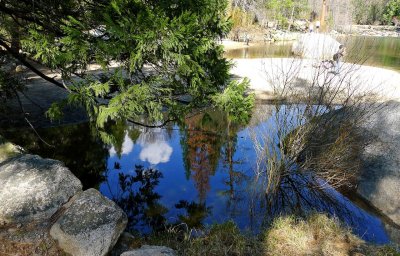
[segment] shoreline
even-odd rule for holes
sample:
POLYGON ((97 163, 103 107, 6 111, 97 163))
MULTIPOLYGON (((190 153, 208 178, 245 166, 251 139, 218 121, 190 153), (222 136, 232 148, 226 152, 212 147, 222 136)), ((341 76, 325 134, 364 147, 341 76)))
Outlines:
POLYGON ((286 58, 256 58, 252 59, 231 59, 234 64, 231 70, 231 74, 234 79, 241 80, 247 77, 250 82, 250 90, 256 93, 256 98, 263 100, 276 100, 277 96, 274 92, 276 88, 283 85, 281 79, 289 77, 293 80, 292 86, 297 87, 302 87, 313 84, 321 84, 325 81, 331 80, 336 83, 348 83, 352 90, 360 94, 369 94, 374 95, 379 102, 384 101, 400 101, 400 72, 395 71, 383 68, 347 63, 341 63, 341 71, 338 75, 330 74, 330 71, 316 66, 320 62, 309 59, 286 58), (318 81, 315 80, 318 75, 318 81))
MULTIPOLYGON (((320 33, 329 35, 334 36, 354 36, 377 37, 387 37, 400 38, 400 26, 388 25, 340 25, 335 28, 325 32, 321 31, 320 33)), ((273 41, 289 41, 296 40, 298 36, 302 34, 309 33, 307 28, 303 31, 288 31, 280 29, 266 28, 258 27, 254 28, 241 28, 239 34, 237 34, 239 41, 240 42, 244 43, 247 35, 250 39, 250 42, 256 43, 260 42, 273 41)), ((225 38, 232 41, 233 36, 234 35, 230 34, 225 38)))

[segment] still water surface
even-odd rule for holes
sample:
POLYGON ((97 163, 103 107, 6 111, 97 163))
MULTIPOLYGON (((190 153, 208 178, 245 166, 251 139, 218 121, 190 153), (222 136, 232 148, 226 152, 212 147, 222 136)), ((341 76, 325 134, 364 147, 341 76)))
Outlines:
MULTIPOLYGON (((372 66, 382 67, 395 70, 400 71, 400 37, 395 38, 393 37, 373 37, 351 36, 342 36, 337 38, 338 41, 346 47, 347 56, 345 57, 345 61, 353 63, 362 64, 372 66)), ((291 57, 291 49, 293 42, 289 41, 290 42, 283 42, 254 44, 249 47, 246 47, 239 49, 228 50, 225 54, 226 57, 231 58, 280 58, 291 57)))
POLYGON ((383 244, 391 241, 385 228, 385 223, 369 209, 362 209, 335 190, 327 186, 322 189, 315 189, 310 186, 312 178, 308 175, 292 174, 282 179, 276 196, 272 197, 265 194, 265 179, 256 174, 257 155, 254 146, 254 137, 273 131, 269 128, 276 126, 275 119, 276 109, 270 105, 257 105, 251 122, 246 126, 239 126, 228 123, 225 113, 210 110, 187 119, 184 125, 171 124, 165 128, 153 129, 132 126, 121 122, 109 127, 114 139, 112 145, 106 145, 92 133, 88 124, 81 124, 47 129, 39 131, 45 140, 56 147, 52 148, 45 145, 29 130, 6 131, 4 137, 22 146, 30 153, 61 160, 80 178, 85 188, 93 187, 99 189, 101 193, 118 203, 129 215, 129 230, 136 233, 146 233, 163 228, 165 223, 186 223, 191 227, 196 228, 233 219, 241 229, 256 232, 264 226, 268 226, 275 217, 284 214, 295 214, 302 215, 312 211, 325 212, 337 217, 351 227, 357 235, 368 241, 383 244))

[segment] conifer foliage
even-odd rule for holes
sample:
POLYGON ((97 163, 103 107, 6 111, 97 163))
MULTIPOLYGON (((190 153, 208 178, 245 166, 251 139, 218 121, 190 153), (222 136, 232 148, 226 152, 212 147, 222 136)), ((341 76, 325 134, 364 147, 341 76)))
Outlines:
POLYGON ((231 26, 225 15, 226 0, 37 0, 0 0, 0 45, 11 55, 29 67, 35 61, 62 74, 62 83, 42 74, 45 79, 60 87, 64 87, 71 92, 65 102, 53 104, 47 113, 52 119, 60 114, 64 104, 76 104, 85 107, 89 115, 98 127, 103 127, 108 120, 128 119, 137 120, 140 115, 147 114, 154 121, 172 118, 180 116, 194 106, 208 101, 227 84, 230 63, 222 56, 223 52, 222 47, 217 45, 216 39, 228 33, 231 26), (89 72, 89 64, 100 64, 104 72, 99 76, 89 72), (182 95, 189 95, 192 100, 189 105, 179 104, 182 95), (165 109, 169 110, 165 116, 165 109))

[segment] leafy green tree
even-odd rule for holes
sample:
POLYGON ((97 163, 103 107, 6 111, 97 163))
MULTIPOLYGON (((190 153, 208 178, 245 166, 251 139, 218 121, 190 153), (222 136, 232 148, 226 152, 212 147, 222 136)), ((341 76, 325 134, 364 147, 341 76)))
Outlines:
POLYGON ((209 102, 210 98, 227 84, 230 63, 223 57, 223 49, 215 43, 215 39, 229 32, 230 24, 225 15, 226 5, 225 0, 100 0, 65 0, 19 1, 5 0, 0 2, 1 21, 0 44, 8 53, 43 78, 57 86, 64 88, 70 92, 69 97, 63 102, 52 105, 48 112, 49 117, 54 118, 59 115, 66 104, 83 106, 92 120, 96 122, 98 128, 103 128, 105 123, 110 120, 127 119, 136 122, 143 113, 149 116, 151 122, 174 119, 182 116, 193 107, 209 102), (55 80, 34 67, 33 61, 59 72, 62 78, 60 82, 55 80), (89 73, 89 64, 100 64, 104 72, 101 78, 89 73), (180 104, 180 95, 190 95, 192 100, 189 105, 180 104))
POLYGON ((3 107, 6 100, 11 97, 17 92, 22 90, 24 88, 23 87, 20 80, 14 75, 10 74, 10 73, 0 69, 0 101, 1 103, 0 108, 3 107))
POLYGON ((389 2, 386 0, 352 0, 353 9, 354 9, 353 17, 354 21, 358 24, 365 24, 386 23, 384 19, 384 14, 387 2, 389 2))
POLYGON ((383 18, 389 24, 391 24, 393 22, 393 18, 395 17, 399 17, 400 15, 400 0, 390 0, 387 5, 385 11, 383 18))
MULTIPOLYGON (((285 26, 289 24, 296 18, 300 18, 305 10, 308 8, 308 3, 304 0, 269 0, 266 4, 267 11, 270 17, 277 21, 281 26, 285 26)), ((290 30, 290 24, 289 27, 290 30)))

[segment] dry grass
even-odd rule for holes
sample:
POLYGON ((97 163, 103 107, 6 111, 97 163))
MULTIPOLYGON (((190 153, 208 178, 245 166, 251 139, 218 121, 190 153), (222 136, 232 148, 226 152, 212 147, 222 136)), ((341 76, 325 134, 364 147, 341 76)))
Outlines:
POLYGON ((12 256, 10 255, 17 256, 15 255, 22 256, 40 255, 55 256, 63 256, 68 255, 58 248, 55 242, 50 240, 48 241, 43 240, 41 241, 33 242, 27 243, 29 242, 18 242, 0 238, 0 256, 12 256))
MULTIPOLYGON (((109 255, 120 255, 123 251, 136 249, 146 244, 167 246, 176 250, 177 255, 190 256, 302 256, 310 255, 327 256, 340 256, 344 255, 365 256, 400 256, 394 249, 388 246, 378 247, 367 244, 352 234, 337 221, 322 214, 314 214, 304 220, 298 219, 292 216, 279 218, 275 220, 271 228, 262 236, 249 235, 241 232, 233 222, 229 222, 214 225, 206 231, 198 232, 196 236, 194 231, 186 231, 177 226, 160 233, 156 233, 147 238, 141 237, 133 237, 123 242, 127 245, 124 250, 109 255)), ((47 239, 39 240, 35 243, 28 243, 11 241, 0 237, 0 256, 7 255, 67 255, 59 249, 54 241, 47 239)))
POLYGON ((2 143, 0 137, 0 162, 2 162, 6 160, 19 154, 20 152, 20 151, 17 146, 16 146, 13 144, 8 142, 2 143))
POLYGON ((61 256, 68 255, 59 248, 57 243, 49 234, 49 223, 40 221, 31 221, 31 222, 22 224, 12 223, 7 224, 3 223, 0 223, 0 256, 16 255, 21 256, 41 255, 52 256, 61 256))
MULTIPOLYGON (((363 144, 360 133, 355 124, 349 117, 343 117, 345 118, 326 122, 319 120, 309 125, 312 127, 303 134, 298 135, 298 140, 303 140, 304 146, 300 148, 300 152, 296 152, 292 157, 296 158, 298 164, 301 170, 312 170, 318 177, 322 178, 331 186, 337 188, 347 188, 352 187, 359 173, 361 164, 360 156, 363 148, 363 144)), ((293 145, 293 143, 288 143, 288 146, 293 145)), ((324 119, 324 116, 317 119, 324 119)))
POLYGON ((170 230, 163 233, 159 233, 152 236, 143 242, 143 244, 160 245, 167 246, 177 251, 178 255, 193 256, 259 256, 263 255, 263 251, 260 240, 256 236, 243 234, 232 221, 221 224, 215 224, 208 230, 200 233, 196 236, 195 232, 191 231, 182 232, 170 229, 170 230))
POLYGON ((367 244, 362 240, 351 233, 349 229, 341 225, 337 219, 330 218, 323 214, 313 214, 305 219, 300 219, 293 216, 282 217, 275 219, 270 229, 263 234, 258 236, 242 233, 233 222, 229 222, 214 225, 207 230, 203 231, 190 231, 181 229, 183 226, 176 226, 164 232, 153 234, 146 238, 138 238, 130 242, 132 249, 140 247, 145 244, 164 246, 170 247, 176 251, 177 255, 188 256, 307 256, 400 256, 393 248, 388 246, 378 247, 367 244))
POLYGON ((375 256, 400 256, 400 252, 396 251, 393 247, 387 246, 376 247, 374 246, 367 246, 364 250, 364 254, 370 256, 368 255, 375 256))
POLYGON ((355 236, 347 229, 342 227, 337 220, 328 218, 325 214, 313 214, 305 220, 296 219, 294 216, 285 217, 281 217, 275 220, 271 229, 265 234, 265 243, 266 255, 282 256, 286 256, 290 255, 295 256, 311 255, 342 256, 350 255, 359 249, 364 242, 355 236))

